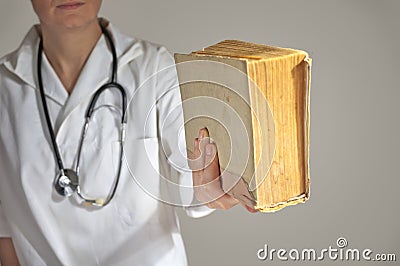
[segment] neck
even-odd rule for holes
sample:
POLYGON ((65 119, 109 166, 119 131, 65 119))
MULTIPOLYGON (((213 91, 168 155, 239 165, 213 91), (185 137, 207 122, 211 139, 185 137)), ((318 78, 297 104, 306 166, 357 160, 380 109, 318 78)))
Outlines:
POLYGON ((42 24, 43 45, 46 56, 68 93, 71 93, 88 58, 91 52, 95 46, 102 33, 99 23, 97 21, 83 28, 75 29, 64 29, 64 30, 49 28, 42 24))

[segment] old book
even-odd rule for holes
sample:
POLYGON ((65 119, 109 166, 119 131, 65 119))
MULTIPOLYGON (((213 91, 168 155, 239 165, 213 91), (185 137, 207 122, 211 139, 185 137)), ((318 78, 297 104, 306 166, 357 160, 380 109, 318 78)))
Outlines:
POLYGON ((184 113, 187 149, 191 150, 199 129, 205 126, 208 128, 211 137, 217 144, 221 168, 225 169, 233 177, 229 180, 221 180, 225 192, 233 192, 234 196, 247 200, 247 205, 263 212, 276 211, 286 206, 304 202, 309 198, 310 183, 309 174, 309 119, 311 60, 306 52, 293 49, 275 47, 233 40, 227 40, 190 54, 175 54, 184 113), (245 192, 233 188, 236 183, 245 187, 245 192))

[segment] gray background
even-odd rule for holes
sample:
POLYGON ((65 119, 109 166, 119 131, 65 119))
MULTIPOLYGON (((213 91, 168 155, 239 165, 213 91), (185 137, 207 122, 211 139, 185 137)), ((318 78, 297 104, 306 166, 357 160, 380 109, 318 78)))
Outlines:
MULTIPOLYGON (((267 244, 272 248, 300 249, 311 248, 318 250, 331 246, 336 247, 336 239, 343 236, 347 239, 350 248, 371 249, 377 252, 397 254, 397 262, 385 263, 381 265, 398 265, 400 260, 400 209, 397 203, 400 189, 400 120, 399 52, 400 44, 400 1, 395 0, 367 1, 320 1, 214 0, 196 1, 190 0, 180 1, 176 0, 162 1, 104 0, 101 14, 108 18, 125 33, 165 45, 173 52, 190 52, 229 38, 273 45, 303 49, 309 52, 314 61, 311 99, 311 177, 312 183, 311 198, 307 203, 287 208, 274 214, 249 214, 238 206, 226 212, 219 211, 205 218, 195 220, 180 214, 182 228, 190 265, 265 265, 279 262, 257 261, 256 251, 267 244)), ((0 0, 0 55, 10 51, 18 45, 31 24, 37 21, 28 0, 0 0)), ((340 265, 339 261, 335 262, 325 259, 323 265, 340 265)), ((294 264, 282 261, 281 265, 294 264)))

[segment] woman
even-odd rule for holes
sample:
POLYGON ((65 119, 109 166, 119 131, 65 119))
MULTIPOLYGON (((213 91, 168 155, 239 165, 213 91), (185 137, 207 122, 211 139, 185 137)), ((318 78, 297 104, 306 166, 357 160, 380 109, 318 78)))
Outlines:
MULTIPOLYGON (((19 49, 0 60, 0 153, 2 157, 0 165, 0 265, 186 265, 186 257, 174 207, 159 200, 133 181, 124 166, 121 172, 121 179, 115 196, 106 207, 98 209, 80 206, 69 199, 65 199, 54 192, 54 177, 59 169, 55 160, 54 151, 43 115, 44 108, 39 94, 38 73, 42 75, 45 100, 58 147, 65 165, 76 165, 76 151, 87 106, 92 95, 100 85, 109 79, 113 60, 110 50, 110 45, 101 30, 106 30, 112 36, 118 59, 118 82, 124 85, 130 98, 142 84, 146 84, 143 93, 135 96, 136 102, 129 108, 128 117, 136 119, 128 122, 130 137, 136 140, 142 140, 151 147, 149 159, 164 169, 168 158, 174 157, 176 148, 166 152, 164 157, 159 156, 158 143, 164 141, 174 147, 175 142, 169 140, 179 129, 183 121, 181 113, 166 126, 164 138, 159 136, 161 123, 180 100, 176 74, 171 69, 151 82, 148 78, 174 64, 173 60, 164 47, 125 36, 103 19, 97 19, 102 0, 32 0, 33 7, 40 20, 40 25, 33 27, 27 35, 19 49), (148 115, 142 113, 143 107, 157 102, 157 108, 148 115), (41 39, 43 44, 42 61, 38 66, 38 47, 41 39), (143 132, 144 119, 149 119, 151 130, 143 132), (164 95, 166 88, 172 88, 164 95)), ((206 184, 218 178, 220 172, 215 144, 209 142, 207 129, 200 129, 198 138, 194 140, 195 153, 191 155, 197 170, 192 175, 194 185, 206 184)), ((80 173, 90 177, 82 181, 84 190, 108 193, 111 183, 109 174, 96 171, 101 165, 91 164, 101 155, 105 164, 115 159, 94 142, 104 134, 101 124, 96 130, 92 145, 83 149, 88 155, 80 173), (98 182, 92 181, 100 177, 98 182)), ((187 208, 188 215, 196 217, 208 214, 212 209, 226 209, 236 205, 238 201, 222 191, 218 182, 213 182, 195 194, 198 200, 206 203, 207 207, 187 208)), ((138 169, 144 167, 140 160, 139 146, 133 140, 131 146, 125 145, 126 153, 137 159, 131 168, 138 169)), ((181 137, 177 142, 184 143, 181 137)))

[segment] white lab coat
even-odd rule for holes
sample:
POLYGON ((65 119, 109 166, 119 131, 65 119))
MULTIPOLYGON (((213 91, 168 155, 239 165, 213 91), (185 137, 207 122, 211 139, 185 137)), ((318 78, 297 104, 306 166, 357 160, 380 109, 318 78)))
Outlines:
MULTIPOLYGON (((115 197, 108 206, 100 209, 80 207, 73 198, 63 198, 55 193, 53 184, 55 176, 58 171, 40 101, 36 71, 37 50, 39 39, 38 26, 32 27, 19 49, 0 59, 0 237, 12 237, 21 265, 187 265, 186 257, 174 205, 189 205, 192 201, 191 174, 178 173, 172 165, 185 166, 184 134, 182 130, 183 116, 179 106, 180 97, 175 70, 167 67, 174 64, 173 59, 164 47, 124 36, 110 24, 107 28, 113 36, 119 61, 118 70, 118 80, 127 90, 129 98, 127 139, 120 183, 115 197), (174 176, 189 187, 182 192, 178 186, 167 186, 174 176), (167 163, 172 158, 175 163, 167 163)), ((112 56, 103 35, 92 52, 71 95, 68 95, 45 56, 42 65, 43 78, 47 101, 58 144, 66 168, 73 168, 76 162, 77 149, 85 112, 90 98, 96 89, 110 78, 112 56)), ((83 192, 92 197, 106 196, 112 184, 118 159, 118 140, 114 116, 100 112, 90 127, 82 154, 81 171, 81 184, 83 192)), ((99 104, 119 106, 119 98, 109 92, 99 104)), ((201 216, 211 211, 204 207, 186 208, 187 213, 192 216, 201 216)))

